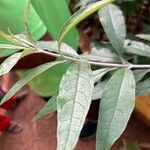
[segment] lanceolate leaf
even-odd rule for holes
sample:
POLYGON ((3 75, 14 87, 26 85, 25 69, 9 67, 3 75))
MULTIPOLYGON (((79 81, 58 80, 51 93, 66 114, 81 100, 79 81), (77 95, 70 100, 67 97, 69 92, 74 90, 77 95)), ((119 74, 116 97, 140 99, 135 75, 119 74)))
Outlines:
POLYGON ((114 1, 115 0, 101 0, 103 1, 99 1, 87 6, 83 8, 78 11, 73 15, 72 16, 65 24, 62 28, 60 32, 58 43, 60 48, 60 46, 64 38, 69 31, 80 22, 93 13, 97 11, 101 8, 114 1))
POLYGON ((90 67, 88 63, 87 62, 84 62, 80 63, 75 63, 68 69, 66 74, 64 75, 60 84, 59 95, 58 94, 57 107, 58 119, 58 123, 57 132, 58 130, 57 137, 58 143, 57 150, 73 150, 76 144, 86 116, 90 106, 92 98, 93 84, 93 75, 90 67))
POLYGON ((92 99, 93 100, 101 99, 101 97, 107 82, 109 81, 107 80, 105 81, 99 81, 94 87, 92 99))
POLYGON ((101 79, 107 72, 114 70, 114 68, 103 68, 105 69, 100 69, 93 71, 94 81, 94 83, 101 79))
POLYGON ((125 43, 124 47, 125 51, 125 52, 138 55, 146 57, 150 57, 150 46, 141 42, 136 41, 126 40, 125 43))
POLYGON ((24 47, 28 46, 27 47, 29 46, 22 41, 22 40, 17 38, 13 35, 8 35, 4 33, 1 31, 0 32, 0 36, 2 37, 13 44, 19 46, 26 46, 24 47))
POLYGON ((22 54, 22 52, 18 52, 20 53, 16 53, 7 58, 0 66, 0 76, 2 76, 2 75, 7 73, 13 68, 20 58, 22 54))
POLYGON ((124 130, 126 126, 132 112, 134 108, 135 94, 135 82, 134 77, 132 73, 129 69, 120 69, 112 76, 106 85, 103 93, 102 96, 99 115, 97 133, 97 150, 109 150, 111 146, 120 136, 124 130))
POLYGON ((121 62, 121 60, 119 56, 114 52, 114 49, 111 44, 107 43, 97 43, 99 42, 91 44, 91 54, 96 57, 100 59, 97 59, 102 62, 121 62))
POLYGON ((44 116, 51 113, 56 111, 57 109, 57 98, 58 94, 55 95, 49 99, 49 100, 45 105, 36 116, 35 119, 39 119, 44 116))
POLYGON ((126 35, 125 23, 123 15, 121 11, 117 6, 110 4, 109 5, 99 10, 99 17, 105 31, 109 39, 115 50, 118 54, 122 56, 123 52, 123 48, 126 35))
POLYGON ((7 101, 18 91, 26 84, 34 78, 40 74, 47 70, 55 65, 66 62, 64 61, 55 61, 57 62, 52 62, 41 65, 37 67, 26 72, 18 82, 16 83, 15 84, 7 93, 2 100, 1 104, 2 103, 3 103, 7 101))
POLYGON ((25 49, 27 47, 13 45, 9 44, 0 44, 0 49, 17 49, 18 50, 25 49))
POLYGON ((7 73, 16 65, 19 60, 20 59, 25 56, 31 53, 32 53, 32 49, 27 49, 22 52, 19 52, 12 55, 5 60, 0 66, 0 76, 1 76, 7 73))
POLYGON ((137 35, 136 36, 142 39, 150 41, 150 34, 139 34, 137 35))
POLYGON ((137 96, 146 95, 150 95, 150 78, 147 79, 141 82, 137 83, 136 90, 136 94, 137 96))
MULTIPOLYGON (((56 41, 39 41, 38 43, 37 41, 37 46, 42 49, 45 50, 54 52, 59 53, 58 44, 58 42, 56 41)), ((65 55, 72 56, 78 58, 80 57, 74 49, 68 45, 64 43, 62 43, 61 48, 62 53, 65 55)))
POLYGON ((139 68, 138 70, 134 70, 133 72, 135 79, 136 82, 139 82, 146 74, 150 72, 150 69, 142 69, 140 70, 139 68))

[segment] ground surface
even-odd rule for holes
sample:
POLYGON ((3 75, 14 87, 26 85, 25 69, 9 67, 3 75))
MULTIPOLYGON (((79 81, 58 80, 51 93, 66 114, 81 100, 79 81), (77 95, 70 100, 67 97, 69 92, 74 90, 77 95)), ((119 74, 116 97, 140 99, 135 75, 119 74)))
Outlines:
MULTIPOLYGON (((13 134, 7 133, 3 134, 0 138, 0 150, 52 150, 56 150, 56 114, 52 114, 45 117, 37 121, 32 121, 33 117, 36 115, 40 108, 44 105, 44 101, 39 97, 32 91, 27 87, 26 86, 23 90, 27 91, 29 92, 27 97, 15 108, 10 112, 10 115, 17 121, 21 123, 23 127, 23 131, 20 133, 16 135, 11 135, 13 134)), ((113 146, 113 150, 123 150, 119 148, 121 143, 122 145, 122 140, 125 139, 136 142, 142 147, 142 150, 150 150, 150 128, 146 127, 141 120, 140 120, 134 115, 133 114, 127 128, 123 134, 121 139, 117 141, 114 147, 113 146)), ((78 146, 77 144, 76 150, 95 150, 95 139, 87 141, 79 141, 78 146)))

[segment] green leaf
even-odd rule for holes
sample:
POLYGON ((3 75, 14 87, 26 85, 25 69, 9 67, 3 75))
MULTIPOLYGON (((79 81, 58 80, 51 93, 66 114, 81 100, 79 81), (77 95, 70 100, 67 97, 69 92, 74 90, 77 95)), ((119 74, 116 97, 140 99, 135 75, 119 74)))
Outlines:
POLYGON ((70 19, 68 19, 68 20, 62 28, 60 32, 58 43, 58 46, 59 48, 66 35, 70 30, 83 20, 87 17, 93 13, 97 11, 101 8, 114 1, 115 0, 101 0, 103 1, 99 1, 85 7, 79 10, 74 14, 72 15, 70 19))
POLYGON ((118 63, 122 61, 121 60, 119 56, 115 53, 112 51, 114 51, 113 47, 110 44, 106 43, 108 44, 104 43, 92 43, 91 46, 91 53, 89 54, 84 54, 83 53, 82 58, 93 61, 100 62, 111 62, 115 63, 114 62, 118 63))
POLYGON ((132 112, 134 108, 135 98, 135 82, 134 77, 132 73, 129 69, 120 69, 113 75, 107 83, 103 92, 100 107, 98 123, 97 134, 97 150, 109 150, 111 146, 120 136, 124 130, 126 126, 132 112))
POLYGON ((41 74, 42 73, 55 65, 60 64, 66 62, 64 61, 56 61, 54 62, 46 63, 30 70, 25 73, 20 80, 16 83, 15 84, 7 93, 2 100, 1 104, 2 103, 3 103, 7 101, 18 91, 26 84, 37 76, 41 74))
POLYGON ((19 50, 26 49, 26 47, 13 45, 9 44, 0 44, 0 49, 15 49, 19 50))
POLYGON ((150 95, 150 78, 147 79, 141 82, 137 83, 136 90, 136 95, 139 96, 146 95, 150 95))
POLYGON ((85 118, 87 114, 91 103, 93 87, 94 86, 93 79, 93 75, 90 67, 88 63, 86 62, 82 62, 80 63, 76 63, 72 64, 70 68, 67 71, 65 75, 64 75, 60 84, 59 95, 58 94, 57 105, 58 122, 57 133, 57 137, 58 143, 57 150, 73 150, 78 140, 80 132, 84 123, 85 118))
POLYGON ((150 69, 137 69, 139 70, 134 70, 133 72, 136 83, 140 81, 146 74, 150 72, 150 69))
POLYGON ((126 31, 124 18, 122 12, 117 6, 110 4, 109 5, 99 10, 99 18, 106 33, 108 37, 116 52, 121 56, 123 55, 123 48, 125 40, 126 35, 126 31))
POLYGON ((0 66, 0 76, 1 76, 7 73, 13 68, 20 58, 22 54, 22 52, 18 52, 20 53, 16 53, 7 58, 0 66))
POLYGON ((150 41, 150 34, 139 34, 135 36, 138 37, 142 39, 150 41))
POLYGON ((25 56, 32 53, 32 49, 27 49, 22 52, 19 52, 12 55, 5 60, 0 66, 0 76, 1 76, 7 73, 16 65, 19 60, 20 59, 25 56))
POLYGON ((150 46, 141 42, 136 41, 126 40, 125 42, 124 49, 126 53, 129 53, 138 55, 146 57, 150 57, 150 46))
POLYGON ((49 99, 49 100, 45 105, 36 116, 34 119, 39 119, 46 115, 56 111, 57 109, 57 98, 58 94, 55 95, 49 99))
POLYGON ((23 46, 28 47, 28 45, 27 45, 20 39, 19 39, 13 35, 11 34, 12 35, 8 35, 4 33, 1 31, 0 32, 0 36, 2 37, 13 44, 19 46, 23 46))
POLYGON ((94 83, 101 79, 106 73, 115 69, 116 68, 103 68, 105 69, 100 69, 93 71, 94 83))
MULTIPOLYGON (((56 41, 40 41, 38 42, 37 43, 37 47, 42 49, 45 50, 52 52, 54 52, 59 53, 58 44, 58 42, 56 41)), ((75 50, 68 45, 64 43, 62 43, 61 48, 62 53, 68 56, 70 56, 78 58, 80 57, 75 50)))
POLYGON ((92 99, 93 100, 101 99, 102 95, 103 92, 107 82, 109 82, 107 80, 105 81, 99 81, 94 87, 92 99))

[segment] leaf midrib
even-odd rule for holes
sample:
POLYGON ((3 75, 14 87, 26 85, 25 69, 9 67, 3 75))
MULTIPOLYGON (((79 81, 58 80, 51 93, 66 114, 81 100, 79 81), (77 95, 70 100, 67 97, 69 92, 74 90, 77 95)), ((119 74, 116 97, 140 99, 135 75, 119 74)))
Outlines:
MULTIPOLYGON (((69 131, 67 135, 67 141, 66 139, 67 143, 65 145, 64 149, 66 149, 66 147, 68 144, 69 137, 71 132, 71 130, 70 130, 72 126, 72 123, 73 117, 72 117, 71 118, 69 127, 69 131)), ((71 113, 72 114, 70 115, 73 116, 74 112, 74 108, 76 107, 74 107, 76 103, 77 94, 75 94, 75 98, 73 102, 73 108, 71 113)), ((77 81, 77 83, 79 82, 80 73, 81 69, 81 63, 79 67, 78 65, 77 81)), ((75 89, 75 93, 77 93, 79 85, 79 84, 78 83, 76 87, 75 89)))
MULTIPOLYGON (((116 105, 115 109, 116 107, 117 109, 118 101, 120 98, 120 96, 122 89, 123 84, 124 86, 124 77, 126 73, 127 69, 124 71, 124 75, 122 77, 122 83, 120 87, 121 90, 120 90, 118 98, 116 105)), ((111 122, 107 131, 104 139, 106 139, 107 136, 108 138, 108 135, 112 121, 115 115, 116 111, 116 108, 113 114, 112 118, 110 122, 111 122)), ((104 140, 103 147, 104 150, 104 146, 106 142, 106 140, 104 140)))

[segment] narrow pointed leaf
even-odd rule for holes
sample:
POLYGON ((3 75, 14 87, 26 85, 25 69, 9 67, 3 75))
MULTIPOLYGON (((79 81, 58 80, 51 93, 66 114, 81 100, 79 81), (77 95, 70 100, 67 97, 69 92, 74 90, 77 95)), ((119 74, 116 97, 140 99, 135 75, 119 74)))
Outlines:
POLYGON ((51 98, 49 100, 45 105, 36 116, 34 119, 39 119, 46 115, 56 111, 57 109, 57 98, 58 94, 55 95, 51 98))
POLYGON ((150 41, 150 34, 137 34, 139 35, 135 35, 138 37, 145 40, 150 41))
POLYGON ((89 59, 94 61, 105 62, 113 62, 120 63, 121 61, 120 57, 114 52, 114 48, 110 45, 112 44, 104 43, 106 44, 102 43, 92 43, 91 46, 91 52, 89 57, 86 57, 89 59))
POLYGON ((129 53, 138 55, 146 57, 150 57, 150 45, 146 44, 142 42, 127 40, 125 42, 124 49, 126 53, 129 53))
POLYGON ((139 70, 134 70, 133 72, 136 83, 140 81, 146 74, 150 72, 150 69, 137 69, 139 70))
MULTIPOLYGON (((42 49, 45 50, 54 52, 59 53, 58 44, 58 42, 56 41, 39 41, 38 43, 37 41, 37 46, 42 49)), ((61 48, 62 53, 65 55, 72 56, 78 58, 80 57, 74 49, 68 45, 64 43, 62 43, 61 48)))
POLYGON ((137 83, 136 90, 136 95, 139 96, 146 95, 150 95, 150 78, 147 79, 141 82, 137 83))
POLYGON ((7 44, 0 44, 0 49, 17 49, 18 50, 25 49, 27 47, 13 45, 7 44))
POLYGON ((126 126, 132 112, 134 108, 135 98, 135 82, 134 77, 132 73, 129 69, 120 69, 113 75, 107 83, 103 92, 100 107, 98 123, 97 134, 97 150, 109 150, 111 146, 120 136, 124 130, 126 126))
POLYGON ((32 50, 31 49, 27 49, 22 52, 19 52, 12 55, 5 60, 0 66, 0 76, 1 76, 7 73, 16 65, 19 60, 20 59, 25 56, 32 53, 32 50))
POLYGON ((89 109, 91 103, 93 87, 93 75, 90 67, 88 63, 87 62, 84 62, 80 63, 75 63, 68 69, 66 74, 64 75, 60 84, 59 95, 58 94, 57 106, 58 122, 57 133, 57 137, 58 143, 57 150, 73 150, 78 140, 80 132, 84 123, 85 118, 89 109))
POLYGON ((0 36, 7 40, 8 41, 15 45, 22 46, 26 46, 28 45, 24 45, 26 44, 20 40, 16 38, 14 37, 16 36, 8 35, 6 34, 1 31, 0 32, 0 36))
POLYGON ((13 68, 20 58, 22 54, 22 52, 18 52, 20 53, 16 53, 7 58, 0 66, 0 76, 1 76, 7 73, 13 68))
POLYGON ((94 83, 101 79, 107 72, 114 70, 114 68, 103 68, 105 69, 100 69, 93 71, 94 83))
POLYGON ((101 99, 102 95, 103 92, 107 82, 109 81, 107 80, 105 81, 99 81, 94 87, 92 99, 93 100, 101 99))
POLYGON ((72 16, 65 24, 62 28, 60 32, 58 43, 60 45, 58 46, 59 48, 61 44, 64 39, 64 38, 69 31, 79 23, 87 17, 93 13, 97 11, 101 8, 114 1, 115 0, 101 0, 103 1, 99 1, 85 7, 79 10, 73 15, 72 16))
POLYGON ((60 64, 66 62, 64 61, 58 61, 54 62, 46 63, 30 70, 25 73, 20 80, 16 83, 15 84, 7 93, 2 100, 1 104, 2 103, 3 103, 7 101, 18 91, 26 84, 37 76, 41 74, 42 73, 55 65, 60 64))
POLYGON ((109 4, 109 5, 99 10, 99 17, 103 27, 109 39, 115 50, 118 54, 122 56, 123 52, 123 48, 125 40, 126 34, 125 23, 123 15, 121 10, 116 6, 112 4, 109 4))

